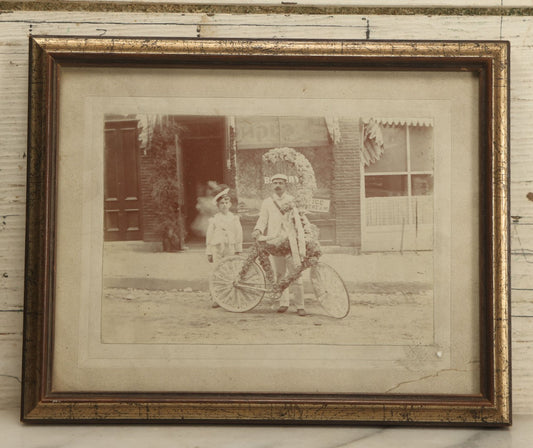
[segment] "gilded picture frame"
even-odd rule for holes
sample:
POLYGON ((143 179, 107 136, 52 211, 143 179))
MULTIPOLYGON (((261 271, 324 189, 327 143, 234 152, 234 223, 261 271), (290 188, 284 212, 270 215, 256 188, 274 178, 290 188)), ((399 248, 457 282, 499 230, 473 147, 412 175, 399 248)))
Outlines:
MULTIPOLYGON (((511 424, 509 286, 509 43, 497 41, 363 41, 99 38, 35 36, 30 38, 27 213, 22 420, 28 423, 120 423, 407 424, 504 426, 511 424), (242 221, 246 252, 259 211, 258 199, 245 194, 255 188, 268 190, 276 168, 266 176, 265 154, 288 160, 303 153, 315 171, 318 188, 310 220, 320 228, 326 261, 337 260, 352 310, 324 317, 314 310, 296 314, 272 307, 241 316, 210 309, 206 283, 178 283, 179 271, 198 264, 193 240, 178 242, 181 259, 165 288, 153 287, 152 261, 128 284, 122 282, 136 268, 115 253, 128 245, 110 244, 114 209, 101 206, 108 201, 110 130, 121 136, 134 121, 137 162, 123 154, 116 165, 138 166, 152 152, 158 125, 172 121, 180 130, 172 148, 176 176, 187 184, 191 165, 204 173, 210 165, 192 156, 206 150, 215 117, 223 117, 220 157, 224 181, 238 193, 232 208, 242 221), (203 331, 194 333, 192 319, 164 321, 163 303, 178 314, 174 299, 195 293, 203 331), (385 160, 406 131, 407 168, 385 160), (420 294, 416 286, 426 259, 431 287, 420 294), (378 308, 409 331, 409 335, 371 313, 378 308), (201 149, 188 149, 185 140, 202 139, 201 149), (378 230, 371 228, 374 219, 391 219, 378 230), (419 240, 427 223, 428 246, 419 240), (378 140, 373 136, 370 122, 377 126, 378 140), (399 280, 384 286, 387 275, 399 280), (410 228, 418 239, 410 246, 410 228), (133 311, 129 305, 150 302, 133 311), (406 215, 395 206, 405 203, 406 215), (390 335, 378 342, 378 332, 390 335)), ((146 213, 126 224, 127 230, 143 228, 146 243, 150 216, 146 213)), ((293 181, 301 187, 303 176, 298 169, 293 181)), ((145 210, 155 192, 143 199, 145 210)), ((156 254, 149 260, 163 260, 166 254, 156 254)), ((206 157, 213 162, 217 149, 206 157)))

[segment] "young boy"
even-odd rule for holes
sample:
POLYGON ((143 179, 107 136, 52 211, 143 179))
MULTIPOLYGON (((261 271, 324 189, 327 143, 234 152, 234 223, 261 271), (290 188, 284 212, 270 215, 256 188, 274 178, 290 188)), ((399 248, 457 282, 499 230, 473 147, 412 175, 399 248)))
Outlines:
POLYGON ((217 206, 218 212, 209 221, 206 236, 206 251, 209 263, 217 262, 224 257, 231 255, 242 253, 242 243, 243 239, 242 232, 242 228, 239 217, 230 211, 232 203, 229 194, 229 188, 225 188, 215 196, 213 201, 217 206))
MULTIPOLYGON (((239 217, 230 211, 232 203, 229 194, 229 188, 225 188, 215 196, 213 200, 217 207, 218 211, 213 217, 209 219, 206 236, 206 252, 209 263, 217 262, 227 256, 238 254, 242 253, 243 232, 239 217)), ((211 307, 216 308, 220 305, 213 302, 211 307)))

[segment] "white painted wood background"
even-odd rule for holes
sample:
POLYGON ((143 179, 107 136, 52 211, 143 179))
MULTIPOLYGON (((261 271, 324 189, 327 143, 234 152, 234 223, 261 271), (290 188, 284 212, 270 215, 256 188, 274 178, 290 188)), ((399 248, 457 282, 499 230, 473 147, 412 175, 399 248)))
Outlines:
MULTIPOLYGON (((531 123, 533 115, 533 17, 507 16, 435 16, 339 15, 335 16, 305 15, 171 14, 52 12, 29 11, 0 13, 0 409, 19 407, 22 337, 23 280, 26 161, 28 34, 136 36, 284 38, 328 38, 365 39, 368 25, 371 39, 506 39, 512 43, 511 133, 512 137, 511 178, 512 216, 522 216, 512 227, 513 400, 515 413, 533 414, 533 376, 529 374, 533 367, 533 280, 530 275, 533 264, 533 203, 525 197, 533 188, 533 127, 531 123)), ((443 1, 436 0, 430 3, 444 6, 453 5, 501 6, 501 0, 443 1)), ((511 0, 503 6, 533 6, 530 0, 511 0)), ((382 6, 391 3, 384 0, 373 3, 382 6)), ((343 4, 358 4, 348 1, 343 4)))

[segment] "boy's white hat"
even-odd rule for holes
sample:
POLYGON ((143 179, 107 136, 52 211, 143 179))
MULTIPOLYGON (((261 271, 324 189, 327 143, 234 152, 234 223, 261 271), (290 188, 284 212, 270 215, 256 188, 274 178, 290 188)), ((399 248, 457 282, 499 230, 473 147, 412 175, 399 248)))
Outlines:
POLYGON ((288 178, 285 174, 279 173, 275 174, 271 177, 271 182, 275 180, 276 179, 281 179, 286 181, 287 182, 288 182, 288 178))
POLYGON ((218 201, 221 197, 226 195, 229 193, 230 189, 231 188, 226 188, 217 194, 213 199, 214 204, 216 205, 218 201))

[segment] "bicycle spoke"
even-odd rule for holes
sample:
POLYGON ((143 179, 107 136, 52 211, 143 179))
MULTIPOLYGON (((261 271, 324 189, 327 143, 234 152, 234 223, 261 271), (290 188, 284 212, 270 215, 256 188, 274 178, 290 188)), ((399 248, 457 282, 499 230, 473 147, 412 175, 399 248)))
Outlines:
POLYGON ((345 317, 349 311, 349 296, 341 277, 337 274, 335 270, 329 266, 324 264, 318 264, 312 272, 311 278, 315 292, 316 297, 323 308, 331 317, 341 318, 345 317))
POLYGON ((236 304, 237 307, 240 308, 241 308, 242 303, 240 299, 240 295, 239 291, 240 290, 234 289, 234 297, 236 304))
POLYGON ((213 275, 219 279, 223 281, 231 283, 232 281, 231 277, 226 277, 222 276, 219 272, 215 271, 214 273, 213 271, 213 275))
MULTIPOLYGON (((244 290, 239 291, 241 292, 241 293, 244 297, 246 301, 250 300, 250 296, 248 291, 244 290)), ((253 300, 254 298, 252 295, 251 299, 253 300)))
POLYGON ((220 302, 225 303, 225 299, 231 295, 231 292, 234 290, 231 288, 227 288, 226 290, 222 291, 222 293, 219 298, 217 298, 220 302))
POLYGON ((233 278, 235 278, 239 273, 241 269, 241 264, 240 262, 236 260, 235 262, 231 263, 232 275, 233 278))
POLYGON ((225 270, 225 273, 227 273, 228 277, 232 279, 235 278, 235 260, 228 260, 228 261, 219 265, 220 266, 225 270))
POLYGON ((215 293, 217 294, 224 293, 224 292, 229 290, 232 289, 232 285, 224 285, 226 286, 219 287, 215 289, 215 293))
POLYGON ((239 283, 236 287, 237 289, 242 290, 255 291, 266 292, 266 287, 265 289, 264 284, 244 283, 239 283))
POLYGON ((324 276, 322 270, 323 269, 317 269, 317 274, 318 280, 323 286, 324 282, 324 276))
POLYGON ((258 293, 254 290, 241 290, 242 294, 249 300, 256 300, 256 298, 258 295, 258 293))
POLYGON ((242 272, 244 259, 238 256, 232 256, 224 259, 219 263, 211 275, 209 283, 210 289, 214 299, 226 310, 234 312, 242 312, 250 310, 260 302, 265 293, 265 285, 264 276, 262 270, 253 262, 245 272, 242 272))
POLYGON ((232 283, 226 280, 222 280, 218 279, 219 280, 213 279, 212 278, 210 282, 211 284, 222 285, 231 285, 232 283))

